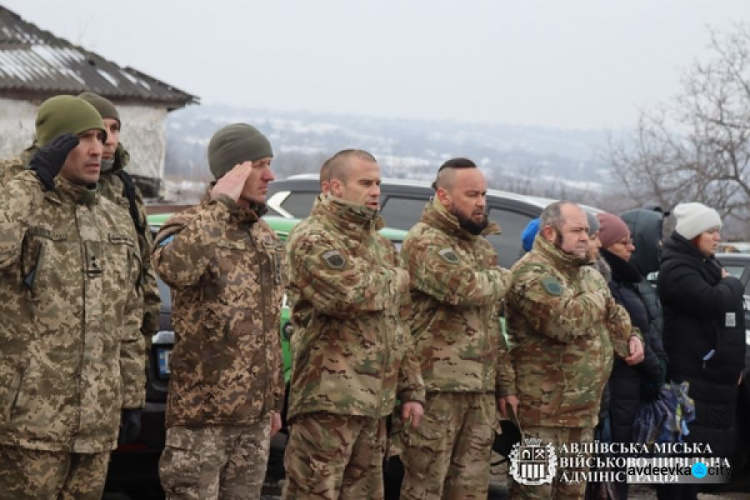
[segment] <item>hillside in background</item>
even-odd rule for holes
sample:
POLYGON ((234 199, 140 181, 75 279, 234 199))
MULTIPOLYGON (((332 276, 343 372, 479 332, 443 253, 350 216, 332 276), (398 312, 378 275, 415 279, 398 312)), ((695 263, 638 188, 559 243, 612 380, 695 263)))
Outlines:
POLYGON ((204 181, 209 179, 206 158, 206 148, 211 135, 222 126, 235 122, 245 122, 255 125, 269 137, 275 150, 274 171, 278 179, 299 173, 317 173, 324 159, 339 150, 347 148, 362 148, 374 154, 387 177, 432 180, 439 165, 449 158, 459 156, 471 158, 482 167, 492 187, 528 194, 576 198, 587 193, 604 191, 609 182, 608 167, 597 158, 597 152, 605 147, 607 138, 606 131, 570 131, 509 125, 392 119, 361 116, 276 111, 215 105, 200 105, 171 113, 167 123, 167 140, 166 175, 169 181, 204 181))

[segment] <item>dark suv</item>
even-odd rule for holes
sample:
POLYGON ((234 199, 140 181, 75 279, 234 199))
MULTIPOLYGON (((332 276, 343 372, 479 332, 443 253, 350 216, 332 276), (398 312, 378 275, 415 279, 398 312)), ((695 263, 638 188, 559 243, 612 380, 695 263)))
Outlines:
MULTIPOLYGON (((521 233, 531 219, 538 218, 543 209, 555 200, 490 189, 487 194, 487 207, 489 219, 500 225, 503 231, 501 235, 487 237, 498 252, 500 265, 509 269, 522 254, 521 233)), ((425 205, 435 193, 429 183, 425 182, 383 178, 381 186, 381 212, 388 226, 396 229, 408 230, 419 221, 425 205)), ((305 174, 270 183, 267 198, 267 205, 280 216, 303 218, 308 216, 315 199, 320 192, 318 174, 305 174)), ((584 206, 585 209, 599 212, 599 210, 584 206)))
POLYGON ((716 258, 722 265, 727 272, 741 281, 744 287, 745 316, 746 330, 746 345, 745 368, 740 386, 737 408, 737 430, 735 454, 731 461, 733 469, 732 479, 741 478, 746 481, 750 474, 750 253, 717 253, 716 258))

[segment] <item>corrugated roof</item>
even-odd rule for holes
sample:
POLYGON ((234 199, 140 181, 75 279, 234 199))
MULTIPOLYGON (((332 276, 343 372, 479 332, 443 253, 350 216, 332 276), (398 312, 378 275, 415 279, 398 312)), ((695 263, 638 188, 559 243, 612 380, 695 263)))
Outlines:
POLYGON ((93 52, 88 51, 37 27, 4 7, 0 6, 0 94, 32 94, 44 99, 55 94, 77 94, 85 90, 91 91, 115 101, 124 101, 163 104, 172 109, 199 103, 199 98, 129 67, 123 68, 93 52))

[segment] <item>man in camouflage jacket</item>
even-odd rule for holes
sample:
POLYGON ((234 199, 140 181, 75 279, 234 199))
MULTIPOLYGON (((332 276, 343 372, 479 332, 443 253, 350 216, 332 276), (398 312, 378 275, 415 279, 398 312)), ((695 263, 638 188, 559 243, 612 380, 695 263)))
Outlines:
MULTIPOLYGON (((519 398, 518 419, 525 438, 538 438, 558 449, 561 444, 590 443, 593 439, 593 429, 597 422, 600 400, 613 364, 613 351, 628 362, 638 362, 643 359, 642 341, 637 333, 632 332, 628 313, 616 304, 603 277, 588 264, 588 223, 586 214, 579 206, 569 202, 556 202, 545 209, 541 215, 540 228, 532 250, 512 267, 512 284, 507 296, 506 316, 515 378, 514 385, 519 398)), ((561 473, 586 472, 586 468, 559 468, 558 475, 551 484, 531 485, 512 480, 510 490, 513 498, 583 498, 586 482, 567 482, 558 480, 561 473)))
POLYGON ((136 285, 141 269, 137 238, 128 214, 97 193, 96 184, 99 177, 104 127, 98 112, 86 102, 74 96, 56 96, 42 103, 37 116, 36 131, 40 147, 29 162, 29 168, 12 179, 0 193, 0 301, 3 321, 0 327, 0 488, 3 498, 58 498, 101 499, 110 451, 116 447, 121 411, 142 408, 145 394, 145 345, 139 329, 143 300, 136 285))
POLYGON ((116 203, 131 216, 138 235, 140 253, 143 264, 142 274, 139 282, 143 289, 144 313, 140 331, 149 339, 158 331, 161 306, 160 297, 155 274, 151 265, 150 257, 153 246, 153 238, 147 221, 145 204, 140 189, 132 182, 132 178, 125 171, 131 157, 119 140, 121 127, 119 112, 109 100, 91 92, 83 92, 78 96, 96 108, 102 118, 107 133, 102 160, 102 169, 99 182, 99 188, 101 195, 116 203))
MULTIPOLYGON (((137 186, 133 186, 134 202, 131 206, 121 172, 127 167, 130 155, 119 141, 121 123, 118 111, 109 100, 90 92, 84 92, 78 96, 96 108, 102 118, 107 133, 101 163, 101 172, 98 184, 100 195, 114 202, 132 216, 138 235, 139 247, 143 264, 142 274, 139 284, 143 289, 144 307, 144 315, 141 326, 142 333, 148 337, 152 336, 158 329, 160 310, 160 298, 154 272, 150 264, 150 256, 153 244, 150 228, 147 223, 145 205, 140 191, 137 186)), ((4 186, 16 175, 26 169, 31 158, 38 148, 36 142, 14 159, 0 161, 0 186, 4 186)))
POLYGON ((379 213, 380 168, 372 154, 359 150, 344 150, 330 158, 330 196, 316 199, 311 215, 296 227, 286 245, 291 289, 296 298, 293 317, 296 323, 291 341, 293 360, 289 401, 290 437, 284 458, 287 477, 284 493, 286 499, 384 498, 382 465, 386 444, 385 418, 393 411, 397 396, 401 401, 403 419, 418 425, 424 399, 424 387, 402 318, 408 308, 408 273, 398 267, 398 257, 392 244, 376 232, 384 225, 379 213))
POLYGON ((441 166, 435 183, 436 197, 425 208, 420 222, 409 231, 402 248, 402 258, 410 273, 412 306, 410 326, 427 391, 425 418, 418 428, 404 427, 402 433, 405 474, 401 489, 401 499, 442 498, 486 498, 489 485, 490 456, 494 435, 496 396, 515 398, 512 392, 499 394, 497 390, 510 387, 512 372, 497 312, 509 285, 509 271, 498 267, 496 251, 483 235, 501 233, 496 223, 488 223, 486 211, 486 179, 474 163, 464 158, 454 158, 441 166))
POLYGON ((281 426, 280 414, 284 399, 284 386, 278 325, 283 294, 282 271, 283 247, 273 231, 260 217, 265 211, 265 195, 268 185, 274 178, 270 169, 272 150, 267 138, 251 125, 239 123, 224 127, 214 134, 208 146, 209 165, 216 181, 200 204, 170 218, 156 237, 153 265, 156 271, 173 290, 173 319, 175 334, 166 416, 166 446, 160 461, 161 481, 168 498, 258 498, 261 492, 269 451, 270 438, 281 426))

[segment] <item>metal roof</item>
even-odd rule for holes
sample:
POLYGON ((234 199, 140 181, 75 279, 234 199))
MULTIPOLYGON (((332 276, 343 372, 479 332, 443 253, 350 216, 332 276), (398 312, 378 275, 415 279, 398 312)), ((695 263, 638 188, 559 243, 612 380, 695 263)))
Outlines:
POLYGON ((76 94, 88 90, 112 100, 162 105, 174 109, 199 102, 199 98, 129 67, 123 68, 95 53, 86 50, 37 27, 6 8, 0 5, 0 96, 33 96, 42 99, 59 94, 76 94))

